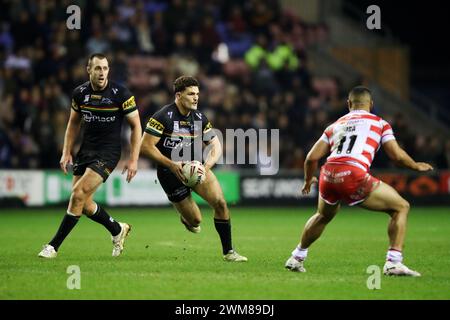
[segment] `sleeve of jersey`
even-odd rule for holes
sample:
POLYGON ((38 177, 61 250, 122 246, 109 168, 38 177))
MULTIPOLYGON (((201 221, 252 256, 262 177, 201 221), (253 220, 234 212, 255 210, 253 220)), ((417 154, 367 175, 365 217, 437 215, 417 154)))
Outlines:
POLYGON ((134 95, 133 95, 127 90, 125 90, 122 105, 122 109, 124 114, 128 114, 138 109, 136 104, 134 95))
POLYGON ((331 145, 331 143, 330 141, 332 129, 330 127, 326 129, 322 135, 319 140, 324 142, 328 144, 329 145, 331 145))
POLYGON ((81 112, 79 104, 75 101, 77 101, 76 96, 76 92, 75 90, 72 94, 71 104, 71 108, 75 111, 79 113, 81 112))
POLYGON ((145 130, 146 133, 159 137, 161 137, 163 134, 165 127, 163 124, 163 119, 156 114, 151 117, 147 123, 145 130))
POLYGON ((203 115, 203 129, 202 127, 203 133, 203 141, 206 142, 207 142, 213 139, 216 135, 215 131, 213 129, 212 125, 206 117, 206 116, 203 115))
POLYGON ((395 140, 396 139, 393 132, 392 128, 389 123, 385 122, 387 121, 382 120, 381 124, 382 124, 381 143, 383 144, 391 140, 395 140))

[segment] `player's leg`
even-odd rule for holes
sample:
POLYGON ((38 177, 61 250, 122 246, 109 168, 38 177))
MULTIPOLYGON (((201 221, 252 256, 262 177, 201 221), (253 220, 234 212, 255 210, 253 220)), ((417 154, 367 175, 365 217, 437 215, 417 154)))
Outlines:
POLYGON ((118 235, 122 229, 120 222, 118 222, 106 212, 104 208, 95 202, 93 199, 94 193, 86 199, 83 209, 83 213, 90 219, 102 225, 110 232, 113 237, 118 235))
POLYGON ((332 204, 326 203, 323 199, 319 197, 318 202, 318 209, 316 213, 308 220, 305 226, 302 234, 300 243, 302 248, 307 249, 315 241, 319 238, 328 223, 334 218, 338 211, 340 207, 340 203, 332 204))
POLYGON ((240 255, 233 249, 232 241, 230 217, 228 208, 223 193, 222 189, 216 177, 212 171, 208 170, 206 174, 206 178, 204 182, 193 188, 195 192, 199 194, 214 210, 214 222, 216 230, 218 233, 221 241, 223 254, 224 254, 224 260, 229 261, 243 262, 247 261, 247 258, 240 255))
POLYGON ((368 197, 359 205, 367 210, 387 212, 391 218, 388 227, 388 232, 391 248, 400 251, 402 250, 403 246, 406 229, 407 218, 410 206, 408 202, 399 195, 397 191, 386 183, 381 183, 376 189, 372 191, 368 197))
POLYGON ((214 173, 209 169, 206 174, 206 177, 204 182, 194 187, 193 190, 203 198, 213 208, 214 212, 214 218, 222 220, 229 220, 230 219, 228 207, 223 194, 222 189, 214 173))
POLYGON ((322 234, 326 226, 334 217, 337 213, 340 207, 339 202, 332 204, 327 203, 319 196, 318 203, 318 210, 306 223, 302 233, 300 242, 294 250, 291 256, 286 262, 285 267, 291 271, 302 272, 306 271, 303 266, 303 263, 307 257, 308 249, 312 243, 316 241, 322 234))
POLYGON ((93 200, 94 194, 93 194, 89 196, 86 201, 83 208, 83 214, 90 218, 93 216, 98 209, 98 204, 93 200))
POLYGON ((180 215, 180 220, 187 230, 194 233, 199 233, 201 230, 200 226, 201 220, 201 212, 197 205, 191 196, 191 189, 182 183, 168 168, 162 167, 158 167, 157 172, 157 176, 160 183, 169 200, 174 206, 180 215))
POLYGON ((115 257, 120 255, 124 248, 124 243, 126 238, 131 230, 131 225, 127 223, 122 222, 118 222, 111 217, 105 210, 105 209, 94 201, 93 200, 93 195, 91 195, 86 201, 83 209, 83 213, 90 219, 102 225, 110 232, 113 245, 112 257, 113 256, 115 257))
POLYGON ((387 253, 386 262, 384 270, 385 274, 400 275, 421 276, 418 272, 409 269, 402 264, 403 257, 402 252, 406 230, 407 219, 410 207, 408 202, 399 195, 397 191, 386 183, 380 183, 380 185, 370 193, 368 197, 361 203, 359 205, 364 208, 369 210, 387 212, 391 218, 388 225, 388 234, 390 243, 390 247, 387 253))
POLYGON ((102 178, 96 173, 89 169, 87 169, 82 176, 74 176, 73 181, 73 187, 67 211, 54 237, 44 248, 39 254, 38 257, 51 258, 56 257, 58 249, 64 240, 78 222, 79 219, 82 214, 84 204, 88 197, 91 196, 102 182, 102 178))
POLYGON ((200 224, 202 219, 200 210, 198 206, 190 194, 182 200, 177 202, 173 202, 173 205, 176 209, 180 215, 181 222, 185 225, 186 229, 194 233, 198 233, 201 231, 200 224))
POLYGON ((94 171, 90 168, 87 168, 85 172, 81 178, 75 183, 73 187, 72 192, 69 203, 68 210, 72 213, 77 216, 82 216, 84 206, 86 202, 95 192, 99 186, 103 183, 103 179, 98 173, 94 171))
MULTIPOLYGON (((84 203, 83 212, 88 214, 88 217, 92 220, 104 226, 111 234, 113 246, 112 256, 116 257, 120 255, 124 248, 124 242, 131 229, 130 225, 126 223, 116 221, 106 212, 104 208, 92 201, 93 192, 90 197, 88 197, 84 203)), ((91 170, 101 177, 103 184, 107 180, 110 174, 114 169, 119 161, 118 157, 112 155, 108 156, 103 155, 100 159, 95 159, 88 164, 88 170, 91 170)))

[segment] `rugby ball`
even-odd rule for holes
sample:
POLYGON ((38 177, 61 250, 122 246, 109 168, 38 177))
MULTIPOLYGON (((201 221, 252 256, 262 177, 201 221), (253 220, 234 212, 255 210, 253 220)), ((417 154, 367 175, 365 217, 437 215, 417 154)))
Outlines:
POLYGON ((184 182, 185 185, 189 187, 194 187, 198 184, 201 184, 206 178, 206 171, 203 165, 200 161, 195 160, 184 163, 182 168, 183 174, 187 181, 184 182))

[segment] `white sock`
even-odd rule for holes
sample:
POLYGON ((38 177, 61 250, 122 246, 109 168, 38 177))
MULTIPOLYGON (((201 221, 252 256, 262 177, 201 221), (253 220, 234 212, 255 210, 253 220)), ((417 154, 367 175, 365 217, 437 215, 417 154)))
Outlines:
POLYGON ((401 263, 403 259, 402 252, 398 250, 393 249, 389 249, 387 252, 386 259, 388 261, 392 261, 390 262, 396 263, 400 262, 401 263))
POLYGON ((301 248, 301 246, 297 246, 295 250, 292 253, 292 255, 296 260, 303 261, 305 260, 307 256, 308 251, 307 247, 306 249, 301 248))

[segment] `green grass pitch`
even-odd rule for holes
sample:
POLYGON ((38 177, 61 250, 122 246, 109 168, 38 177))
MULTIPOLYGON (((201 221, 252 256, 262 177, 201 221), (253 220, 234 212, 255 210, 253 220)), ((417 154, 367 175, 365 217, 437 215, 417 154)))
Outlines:
POLYGON ((133 228, 127 241, 123 255, 117 258, 111 257, 112 246, 109 233, 100 225, 83 217, 61 247, 57 258, 52 260, 39 259, 37 255, 43 244, 50 240, 59 225, 65 210, 57 209, 2 210, 0 216, 0 299, 141 299, 152 300, 211 299, 215 300, 242 299, 273 300, 328 299, 450 299, 450 223, 449 208, 412 208, 409 218, 406 242, 404 250, 405 264, 422 273, 422 278, 397 278, 381 276, 381 289, 369 290, 366 285, 368 277, 367 269, 371 264, 382 268, 388 243, 386 230, 389 216, 356 208, 343 208, 327 228, 322 236, 310 249, 306 265, 307 273, 299 274, 284 270, 284 263, 297 243, 301 230, 315 208, 231 208, 234 245, 238 251, 249 258, 248 263, 229 263, 222 261, 219 239, 214 227, 211 209, 203 208, 202 232, 198 234, 187 233, 172 208, 108 209, 109 213, 118 220, 132 224, 133 228), (67 268, 72 265, 79 265, 81 273, 81 289, 69 290, 66 285, 68 277, 67 268))

